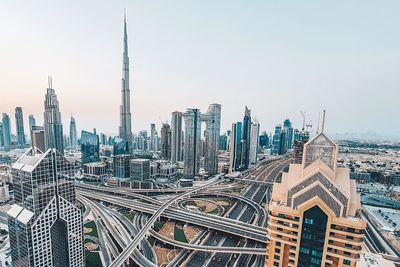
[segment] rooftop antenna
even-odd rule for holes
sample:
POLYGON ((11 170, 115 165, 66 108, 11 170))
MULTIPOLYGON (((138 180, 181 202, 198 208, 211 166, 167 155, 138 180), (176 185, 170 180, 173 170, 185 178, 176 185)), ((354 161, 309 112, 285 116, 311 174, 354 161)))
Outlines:
POLYGON ((50 76, 48 76, 48 83, 49 89, 52 89, 52 77, 50 76))
POLYGON ((324 132, 325 120, 325 113, 326 113, 324 109, 323 112, 322 123, 321 132, 324 132))

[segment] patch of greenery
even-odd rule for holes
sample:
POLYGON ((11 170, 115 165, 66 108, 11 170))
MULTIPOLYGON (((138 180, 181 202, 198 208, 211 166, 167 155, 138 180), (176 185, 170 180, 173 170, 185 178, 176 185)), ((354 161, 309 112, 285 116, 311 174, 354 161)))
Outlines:
POLYGON ((179 228, 180 227, 175 226, 174 231, 174 240, 176 240, 182 242, 188 243, 188 241, 184 232, 183 229, 179 228))
POLYGON ((84 227, 89 228, 93 229, 92 230, 89 234, 88 232, 87 235, 90 235, 98 238, 98 234, 96 225, 94 221, 92 221, 94 220, 90 221, 84 224, 84 227))
POLYGON ((156 221, 154 224, 154 230, 158 232, 161 230, 164 224, 164 222, 156 221))
POLYGON ((98 252, 87 252, 86 255, 86 267, 103 267, 101 261, 100 257, 98 252))

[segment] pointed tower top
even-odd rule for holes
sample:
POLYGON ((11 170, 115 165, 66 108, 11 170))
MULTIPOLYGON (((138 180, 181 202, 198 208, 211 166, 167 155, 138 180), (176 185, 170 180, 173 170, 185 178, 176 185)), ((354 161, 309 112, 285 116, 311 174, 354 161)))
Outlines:
POLYGON ((50 76, 48 76, 48 85, 49 87, 47 88, 52 89, 52 77, 50 76))

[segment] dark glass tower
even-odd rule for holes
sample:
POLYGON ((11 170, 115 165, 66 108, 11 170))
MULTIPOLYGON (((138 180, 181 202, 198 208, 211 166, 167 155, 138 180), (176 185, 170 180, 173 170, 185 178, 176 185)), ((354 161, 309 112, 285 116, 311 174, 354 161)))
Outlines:
POLYGON ((8 115, 9 114, 3 113, 2 119, 2 123, 3 141, 3 145, 6 146, 10 146, 11 144, 11 128, 10 119, 8 115))
POLYGON ((20 146, 24 146, 26 143, 24 130, 23 115, 22 108, 20 107, 16 107, 15 112, 16 125, 17 139, 18 143, 20 146))
POLYGON ((250 141, 251 121, 251 112, 246 105, 245 110, 245 112, 243 121, 242 130, 241 151, 241 168, 246 169, 247 169, 249 165, 249 161, 250 141))
POLYGON ((97 134, 89 132, 82 130, 81 135, 81 160, 82 164, 87 163, 100 161, 100 152, 99 141, 99 137, 97 134))

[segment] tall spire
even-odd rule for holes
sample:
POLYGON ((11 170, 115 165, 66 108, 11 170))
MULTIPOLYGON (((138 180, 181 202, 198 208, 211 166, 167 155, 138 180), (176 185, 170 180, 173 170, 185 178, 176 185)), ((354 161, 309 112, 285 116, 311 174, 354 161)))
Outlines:
POLYGON ((127 27, 125 11, 124 9, 124 26, 123 51, 122 74, 122 86, 121 90, 122 98, 122 102, 120 108, 120 118, 119 137, 125 140, 126 144, 127 152, 132 153, 132 138, 131 123, 130 100, 129 77, 129 65, 128 46, 127 27))

